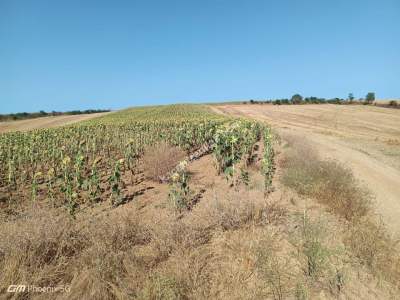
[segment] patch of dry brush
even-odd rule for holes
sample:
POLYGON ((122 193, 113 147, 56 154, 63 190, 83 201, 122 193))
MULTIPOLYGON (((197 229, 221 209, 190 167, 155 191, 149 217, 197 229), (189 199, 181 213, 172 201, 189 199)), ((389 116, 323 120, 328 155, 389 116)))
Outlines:
POLYGON ((282 180, 285 185, 295 190, 301 195, 314 198, 329 208, 332 212, 345 219, 347 228, 344 238, 345 245, 359 262, 369 268, 371 272, 379 278, 387 281, 400 288, 400 250, 397 243, 388 233, 384 225, 378 222, 373 214, 371 194, 358 183, 351 170, 345 167, 336 161, 322 161, 313 147, 302 139, 292 136, 286 136, 289 148, 286 156, 282 163, 284 167, 284 172, 282 180))
MULTIPOLYGON (((129 298, 146 299, 230 298, 236 293, 244 298, 251 295, 246 292, 250 287, 258 287, 252 295, 259 293, 266 289, 254 277, 261 242, 267 239, 272 243, 275 238, 264 226, 283 216, 282 210, 275 205, 268 205, 261 199, 253 201, 244 201, 231 195, 214 203, 203 203, 183 216, 177 216, 169 207, 152 212, 148 217, 140 217, 140 213, 133 206, 119 210, 117 214, 110 216, 99 216, 89 220, 74 220, 58 209, 42 207, 33 207, 14 219, 2 223, 0 229, 0 293, 5 293, 9 284, 26 284, 40 286, 71 285, 71 292, 66 294, 55 294, 51 297, 74 299, 125 299, 129 298), (235 278, 230 276, 234 270, 235 278)), ((47 295, 26 293, 17 295, 25 298, 43 297, 47 295)))
POLYGON ((299 194, 312 197, 327 205, 333 212, 343 217, 349 221, 358 219, 369 214, 371 210, 371 197, 368 191, 361 187, 358 183, 351 170, 345 167, 338 162, 330 160, 326 161, 320 159, 314 148, 308 143, 296 137, 291 136, 287 137, 291 148, 287 151, 286 157, 283 161, 283 166, 285 170, 282 180, 284 184, 296 190, 299 194))
POLYGON ((172 146, 165 142, 160 142, 160 143, 146 147, 144 154, 142 158, 144 167, 144 173, 146 178, 156 181, 161 181, 165 177, 176 167, 179 162, 185 158, 185 152, 178 147, 172 146))

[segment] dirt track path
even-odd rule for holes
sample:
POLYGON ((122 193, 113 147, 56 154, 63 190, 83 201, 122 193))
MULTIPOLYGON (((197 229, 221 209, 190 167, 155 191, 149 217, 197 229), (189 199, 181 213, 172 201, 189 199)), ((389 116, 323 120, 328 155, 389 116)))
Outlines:
POLYGON ((99 113, 89 114, 75 115, 53 116, 30 119, 25 120, 13 121, 0 122, 0 133, 14 131, 26 131, 36 129, 57 127, 74 123, 82 121, 87 120, 107 114, 108 112, 104 113, 99 113))
POLYGON ((266 121, 281 134, 290 134, 305 137, 313 143, 323 157, 334 159, 339 161, 352 169, 356 177, 373 192, 376 199, 376 210, 391 231, 396 234, 400 235, 400 170, 399 166, 400 158, 400 110, 359 106, 310 105, 302 106, 283 106, 279 107, 268 105, 225 105, 211 108, 220 113, 252 117, 256 119, 266 121), (392 152, 396 155, 385 155, 392 152))

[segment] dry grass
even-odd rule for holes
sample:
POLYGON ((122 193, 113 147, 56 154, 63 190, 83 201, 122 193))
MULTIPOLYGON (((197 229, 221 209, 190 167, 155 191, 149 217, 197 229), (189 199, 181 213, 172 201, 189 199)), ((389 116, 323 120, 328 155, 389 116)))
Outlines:
MULTIPOLYGON (((83 213, 72 219, 59 209, 34 206, 9 218, 0 221, 0 294, 4 294, 9 284, 29 284, 39 286, 71 285, 70 292, 53 294, 51 298, 66 299, 291 299, 313 299, 322 289, 328 293, 328 298, 338 298, 342 287, 341 269, 332 263, 334 258, 326 241, 331 242, 332 227, 320 233, 321 224, 299 221, 291 222, 289 212, 281 200, 264 199, 262 190, 235 189, 219 190, 219 185, 213 197, 205 197, 189 211, 178 214, 167 205, 167 197, 155 206, 126 205, 89 218, 83 213), (293 229, 301 239, 293 244, 289 237, 293 229)), ((345 243, 361 263, 386 273, 383 279, 392 281, 398 274, 398 260, 391 254, 395 246, 389 238, 373 240, 382 233, 363 223, 364 217, 351 218, 360 227, 352 226, 345 243)), ((49 298, 48 294, 17 294, 21 298, 49 298)))
POLYGON ((258 192, 254 191, 247 191, 240 194, 231 193, 224 196, 216 196, 212 201, 208 201, 201 206, 193 212, 193 216, 194 222, 204 222, 215 230, 220 230, 224 231, 257 226, 265 226, 271 224, 277 224, 284 220, 287 214, 286 209, 279 203, 270 201, 266 201, 262 198, 256 196, 258 192))
POLYGON ((283 162, 285 169, 282 180, 284 184, 296 190, 299 194, 315 198, 328 207, 336 214, 346 219, 348 228, 344 239, 344 243, 358 261, 363 265, 367 266, 374 275, 400 288, 400 250, 397 243, 387 232, 383 224, 376 222, 372 210, 370 193, 360 186, 351 171, 335 161, 322 161, 310 144, 293 136, 287 137, 289 148, 286 158, 283 162))
MULTIPOLYGON (((266 237, 262 228, 285 216, 284 209, 275 204, 265 204, 262 200, 247 201, 237 198, 230 198, 233 194, 219 200, 215 203, 202 203, 185 216, 177 216, 168 207, 154 212, 145 218, 140 217, 140 213, 134 207, 126 208, 111 216, 101 216, 88 220, 74 220, 58 209, 33 207, 13 220, 3 221, 0 227, 0 292, 4 294, 9 284, 27 284, 39 286, 70 285, 70 293, 51 294, 55 298, 82 299, 177 299, 232 298, 234 292, 239 292, 239 284, 244 277, 256 271, 254 263, 256 259, 255 236, 260 241, 266 237), (230 273, 231 267, 239 272, 235 281, 231 281, 230 273), (249 258, 248 265, 243 263, 247 260, 245 253, 249 258), (232 247, 228 251, 225 246, 232 247)), ((251 276, 240 287, 248 287, 255 284, 251 276)), ((25 293, 18 296, 29 298, 46 296, 25 293)), ((242 290, 241 295, 247 294, 242 290)))
POLYGON ((394 240, 387 232, 385 226, 381 223, 377 223, 368 218, 364 218, 358 222, 351 225, 345 238, 345 243, 351 250, 361 263, 369 268, 375 276, 393 284, 400 290, 400 251, 398 241, 394 240))
POLYGON ((292 136, 288 136, 288 143, 291 149, 287 151, 287 155, 283 163, 285 170, 281 181, 287 186, 296 190, 299 194, 313 197, 325 204, 334 212, 349 221, 360 218, 368 214, 371 209, 371 197, 367 190, 363 189, 358 183, 351 170, 345 167, 336 161, 325 161, 321 160, 316 152, 310 144, 292 136))
POLYGON ((96 220, 83 228, 64 214, 58 215, 56 210, 47 210, 35 208, 14 222, 3 223, 0 233, 0 268, 2 272, 0 279, 0 289, 3 293, 10 284, 27 284, 39 286, 53 286, 71 284, 71 292, 67 297, 71 299, 82 299, 89 295, 104 299, 112 299, 117 294, 125 294, 125 286, 121 286, 120 278, 133 275, 127 272, 127 268, 136 269, 135 274, 139 274, 141 265, 135 261, 135 257, 131 252, 135 247, 149 242, 150 234, 146 228, 138 224, 135 219, 128 215, 122 216, 119 221, 110 223, 104 220, 96 220))
POLYGON ((185 156, 185 152, 178 147, 172 146, 164 142, 162 142, 155 145, 149 146, 145 149, 143 157, 143 162, 145 167, 144 172, 146 178, 156 181, 160 181, 172 171, 177 165, 185 156))

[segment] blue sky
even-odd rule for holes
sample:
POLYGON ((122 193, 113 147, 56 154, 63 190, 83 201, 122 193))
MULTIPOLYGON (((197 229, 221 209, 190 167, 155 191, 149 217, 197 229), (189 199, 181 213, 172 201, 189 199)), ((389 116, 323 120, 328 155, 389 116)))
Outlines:
POLYGON ((0 113, 46 110, 65 110, 95 108, 119 108, 136 105, 183 102, 198 102, 237 99, 258 99, 288 97, 297 92, 305 96, 346 97, 350 91, 358 98, 373 90, 379 98, 400 97, 400 0, 349 0, 345 1, 299 0, 180 0, 115 1, 65 0, 0 0, 0 113))

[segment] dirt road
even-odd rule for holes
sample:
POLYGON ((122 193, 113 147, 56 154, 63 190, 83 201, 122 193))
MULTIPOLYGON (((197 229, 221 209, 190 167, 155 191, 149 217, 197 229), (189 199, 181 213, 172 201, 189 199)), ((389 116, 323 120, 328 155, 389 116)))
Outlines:
POLYGON ((96 113, 94 114, 71 115, 44 117, 24 120, 14 121, 0 122, 0 133, 14 131, 26 131, 35 129, 56 127, 70 124, 75 123, 81 121, 88 120, 108 113, 96 113))
POLYGON ((281 134, 290 134, 305 137, 314 144, 323 157, 337 160, 351 168, 358 179, 372 191, 376 199, 376 210, 393 233, 400 235, 400 110, 365 106, 314 105, 292 106, 284 105, 280 106, 266 105, 225 105, 221 106, 213 106, 212 109, 221 113, 239 116, 246 116, 265 121, 272 125, 281 134))

